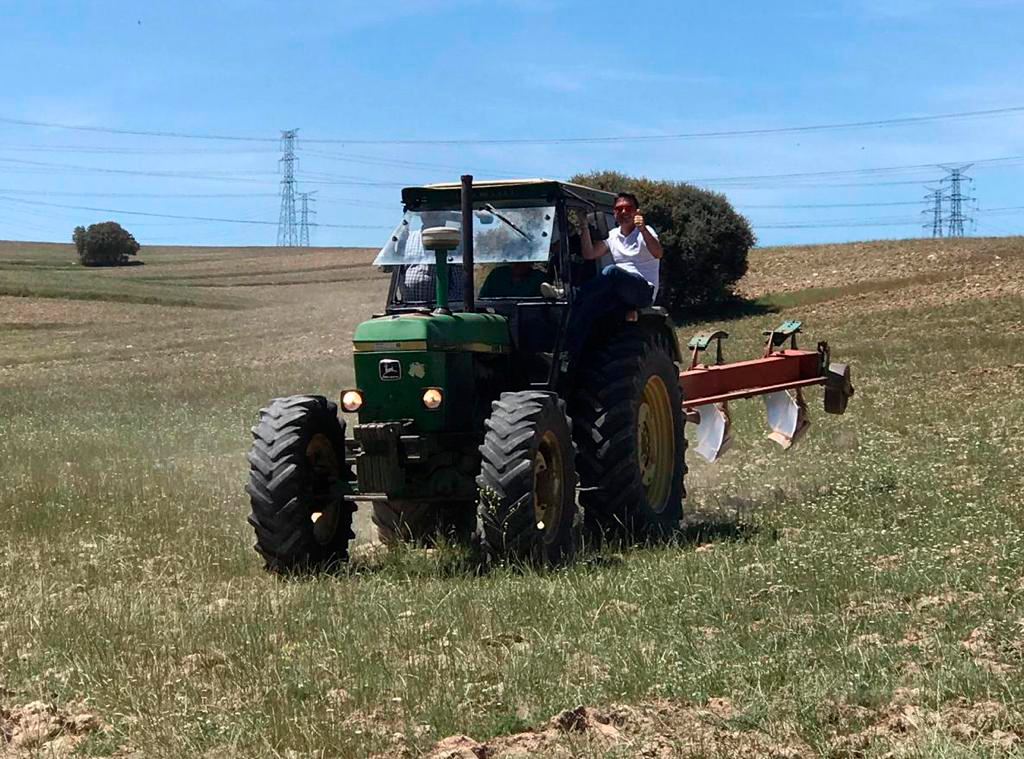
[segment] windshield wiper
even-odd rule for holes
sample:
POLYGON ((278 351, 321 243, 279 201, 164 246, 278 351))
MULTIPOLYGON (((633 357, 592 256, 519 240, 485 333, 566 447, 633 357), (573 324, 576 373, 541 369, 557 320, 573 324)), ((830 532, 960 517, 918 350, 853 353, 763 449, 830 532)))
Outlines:
POLYGON ((532 243, 533 239, 532 236, 525 232, 507 218, 497 211, 492 204, 486 203, 483 207, 528 241, 532 243))

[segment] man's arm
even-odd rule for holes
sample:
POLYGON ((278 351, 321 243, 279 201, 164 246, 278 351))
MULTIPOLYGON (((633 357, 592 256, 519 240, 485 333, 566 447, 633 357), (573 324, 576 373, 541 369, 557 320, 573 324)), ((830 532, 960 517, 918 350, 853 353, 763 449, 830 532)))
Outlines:
POLYGON ((585 215, 580 214, 578 217, 580 222, 581 230, 581 249, 582 255, 585 260, 591 260, 599 258, 608 252, 607 241, 601 240, 595 244, 592 240, 585 215))
POLYGON ((654 258, 659 260, 663 257, 664 252, 660 242, 658 239, 645 224, 644 217, 640 214, 636 214, 634 218, 634 223, 639 229, 647 249, 654 258))

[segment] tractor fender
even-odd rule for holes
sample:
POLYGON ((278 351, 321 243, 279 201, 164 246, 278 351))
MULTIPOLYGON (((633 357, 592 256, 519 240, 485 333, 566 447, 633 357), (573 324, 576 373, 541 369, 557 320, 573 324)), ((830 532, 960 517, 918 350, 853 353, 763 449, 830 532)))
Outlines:
POLYGON ((639 325, 646 331, 659 338, 660 341, 670 349, 672 362, 679 363, 683 360, 675 330, 665 309, 661 307, 648 307, 637 312, 639 325))

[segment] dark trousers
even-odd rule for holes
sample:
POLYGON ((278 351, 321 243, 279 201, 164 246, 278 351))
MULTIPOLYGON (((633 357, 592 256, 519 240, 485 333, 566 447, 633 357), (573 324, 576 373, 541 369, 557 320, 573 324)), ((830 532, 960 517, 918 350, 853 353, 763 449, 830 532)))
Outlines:
POLYGON ((603 317, 618 315, 621 319, 628 311, 648 307, 653 303, 654 286, 642 276, 612 264, 607 266, 594 278, 586 282, 579 288, 567 329, 566 339, 564 348, 573 364, 579 357, 594 324, 603 317))

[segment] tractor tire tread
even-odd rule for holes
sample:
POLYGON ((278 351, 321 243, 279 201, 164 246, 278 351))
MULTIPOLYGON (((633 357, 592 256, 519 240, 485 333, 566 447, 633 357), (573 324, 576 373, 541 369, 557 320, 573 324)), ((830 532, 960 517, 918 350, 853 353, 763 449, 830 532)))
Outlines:
POLYGON ((352 517, 356 505, 344 499, 338 506, 339 522, 333 536, 324 543, 316 541, 311 518, 312 511, 320 509, 327 496, 307 462, 306 446, 313 435, 322 434, 330 441, 338 461, 338 477, 352 481, 352 469, 345 463, 344 424, 337 416, 337 405, 320 396, 303 395, 276 399, 260 411, 259 421, 252 429, 253 443, 247 457, 250 464, 249 479, 245 489, 249 495, 251 512, 247 518, 256 536, 255 550, 265 559, 267 570, 284 573, 306 568, 311 569, 347 559, 352 517))
POLYGON ((572 527, 575 516, 575 447, 572 441, 572 425, 567 415, 565 402, 552 393, 537 391, 505 392, 492 405, 492 414, 485 424, 484 442, 480 447, 481 465, 477 483, 480 494, 478 505, 478 535, 481 546, 490 559, 520 561, 556 565, 569 561, 575 552, 575 538, 572 527), (540 436, 549 431, 560 437, 563 447, 564 480, 559 529, 552 541, 547 543, 537 537, 533 501, 535 455, 540 436))
POLYGON ((597 539, 610 535, 632 539, 643 539, 668 532, 676 527, 682 515, 683 479, 686 471, 682 413, 672 349, 662 337, 638 325, 626 325, 585 354, 578 374, 580 381, 572 396, 570 410, 574 423, 578 471, 583 489, 580 498, 588 531, 597 539), (636 433, 636 418, 645 380, 654 373, 662 375, 669 393, 673 411, 676 456, 668 500, 659 513, 649 506, 640 474, 636 433))

